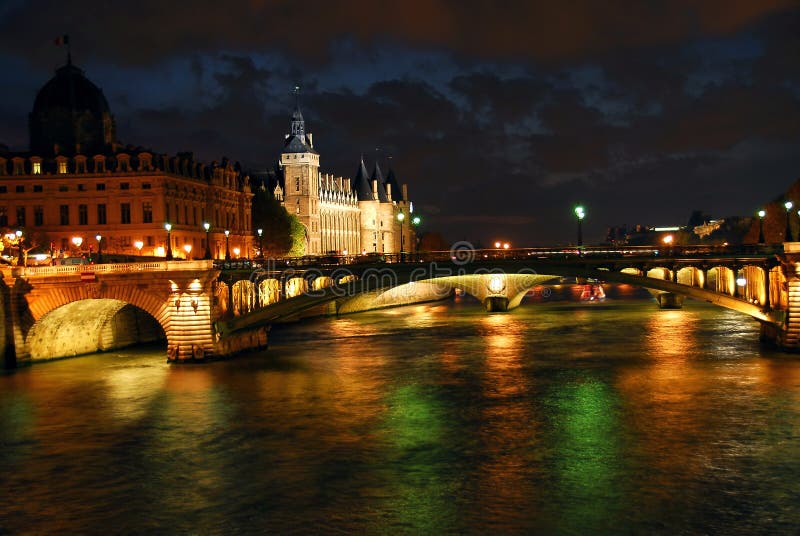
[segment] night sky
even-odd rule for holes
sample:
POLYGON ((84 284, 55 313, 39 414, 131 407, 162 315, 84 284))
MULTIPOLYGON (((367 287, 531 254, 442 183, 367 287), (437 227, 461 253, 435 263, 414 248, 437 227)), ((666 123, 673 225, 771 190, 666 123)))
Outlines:
POLYGON ((370 170, 377 157, 385 170, 388 157, 401 183, 405 182, 428 231, 440 231, 448 241, 511 241, 514 246, 550 245, 575 240, 574 203, 583 202, 588 214, 584 227, 585 242, 601 241, 609 225, 638 224, 660 226, 685 224, 694 208, 716 217, 750 215, 800 177, 800 2, 779 0, 498 2, 431 0, 394 2, 340 1, 42 1, 4 0, 0 1, 0 142, 15 150, 28 150, 27 118, 37 91, 65 61, 66 48, 53 45, 57 35, 69 34, 73 60, 104 91, 116 120, 119 141, 167 153, 188 150, 207 162, 226 156, 252 169, 272 167, 279 156, 294 100, 292 88, 301 86, 301 108, 320 154, 322 171, 353 177, 362 153, 370 170))

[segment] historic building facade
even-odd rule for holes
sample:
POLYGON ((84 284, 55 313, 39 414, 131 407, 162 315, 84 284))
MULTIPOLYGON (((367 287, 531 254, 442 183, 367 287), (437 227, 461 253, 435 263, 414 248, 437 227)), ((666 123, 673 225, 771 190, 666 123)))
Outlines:
POLYGON ((251 194, 248 177, 230 161, 207 164, 196 161, 190 152, 169 156, 139 148, 123 147, 115 141, 114 121, 103 93, 69 61, 38 93, 29 119, 30 153, 0 152, 0 229, 10 237, 21 233, 25 247, 46 250, 56 259, 83 256, 99 249, 106 255, 166 257, 170 252, 174 258, 203 258, 207 248, 213 258, 254 256, 251 223, 251 194))
POLYGON ((368 174, 362 157, 354 179, 319 172, 320 158, 313 144, 313 135, 305 130, 305 120, 297 106, 291 118, 290 128, 280 159, 281 174, 273 193, 288 212, 297 218, 306 229, 306 254, 315 255, 330 253, 345 254, 372 253, 395 253, 414 250, 416 242, 412 224, 413 204, 409 201, 406 187, 400 188, 393 170, 384 178, 376 161, 372 175, 368 174))

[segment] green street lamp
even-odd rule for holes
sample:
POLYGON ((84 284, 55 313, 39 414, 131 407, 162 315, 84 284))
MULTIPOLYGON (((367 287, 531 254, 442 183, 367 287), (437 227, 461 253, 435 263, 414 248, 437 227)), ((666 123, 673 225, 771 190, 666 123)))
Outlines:
POLYGON ((416 226, 420 225, 421 221, 421 218, 418 216, 414 216, 412 220, 412 224, 416 226))
POLYGON ((582 232, 582 221, 585 217, 586 213, 583 206, 579 205, 574 208, 574 211, 578 219, 577 238, 577 243, 578 247, 582 247, 583 243, 582 232))
POLYGON ((763 228, 763 220, 766 214, 765 210, 758 210, 759 222, 759 233, 758 244, 765 244, 765 238, 763 228))
POLYGON ((166 256, 166 260, 173 260, 173 256, 171 244, 171 233, 172 225, 169 223, 165 223, 164 226, 167 232, 167 243, 166 256))
POLYGON ((785 201, 784 205, 786 209, 786 217, 785 240, 787 242, 792 242, 793 240, 790 222, 791 208, 792 210, 793 205, 792 201, 785 201))
POLYGON ((263 252, 263 229, 258 227, 257 232, 259 239, 259 257, 262 261, 264 257, 263 252))
POLYGON ((204 222, 203 225, 206 234, 205 247, 204 259, 209 261, 212 257, 211 254, 209 238, 209 231, 211 226, 209 222, 204 222))
POLYGON ((224 232, 226 240, 226 245, 225 260, 230 260, 231 256, 230 257, 229 240, 230 230, 226 229, 224 232))

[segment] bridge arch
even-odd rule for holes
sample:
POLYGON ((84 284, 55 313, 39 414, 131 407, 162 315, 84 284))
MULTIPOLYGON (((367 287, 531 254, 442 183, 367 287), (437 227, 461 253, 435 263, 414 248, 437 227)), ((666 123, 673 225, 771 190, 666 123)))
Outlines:
POLYGON ((26 337, 26 346, 32 360, 40 360, 72 356, 116 349, 140 343, 154 342, 166 339, 165 331, 154 317, 142 309, 120 300, 105 298, 80 300, 62 305, 46 313, 33 324, 26 337))

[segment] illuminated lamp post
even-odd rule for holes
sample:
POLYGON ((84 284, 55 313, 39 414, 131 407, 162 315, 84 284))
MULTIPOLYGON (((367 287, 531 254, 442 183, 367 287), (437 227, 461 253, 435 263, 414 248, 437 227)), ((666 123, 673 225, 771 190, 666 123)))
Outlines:
POLYGON ((503 244, 499 241, 496 241, 494 244, 494 245, 496 249, 500 249, 502 245, 503 244))
POLYGON ((788 242, 792 242, 793 240, 790 222, 791 208, 792 210, 793 205, 792 201, 785 201, 784 205, 786 209, 786 218, 785 241, 788 242))
POLYGON ((188 244, 184 244, 183 248, 185 252, 186 256, 186 260, 191 260, 190 256, 191 258, 192 245, 187 243, 188 244))
POLYGON ((759 233, 758 244, 765 244, 765 238, 763 228, 763 220, 766 214, 766 213, 763 209, 758 211, 759 221, 759 233))
POLYGON ((17 240, 18 250, 18 266, 25 266, 25 260, 23 248, 24 248, 23 239, 23 232, 20 230, 16 230, 15 235, 17 240))
POLYGON ((234 247, 233 250, 234 257, 238 259, 241 251, 239 247, 234 247))
POLYGON ((102 235, 98 233, 95 237, 97 241, 98 244, 98 248, 97 263, 100 264, 102 263, 102 235))
POLYGON ((141 251, 143 247, 144 243, 143 241, 139 240, 134 242, 134 246, 137 250, 137 255, 140 256, 141 256, 141 251))
POLYGON ((404 213, 402 211, 398 213, 397 218, 399 222, 400 230, 400 261, 403 262, 403 224, 405 217, 404 213))
POLYGON ((263 229, 258 227, 257 232, 259 239, 259 254, 258 258, 262 260, 264 259, 263 248, 263 229))
POLYGON ((578 247, 582 247, 583 243, 582 232, 582 221, 585 217, 586 213, 583 206, 579 205, 574 208, 574 211, 578 219, 577 238, 577 243, 578 247))
MULTIPOLYGON (((415 229, 414 234, 414 243, 413 252, 418 252, 419 248, 419 237, 417 236, 417 232, 415 229)), ((421 224, 421 220, 420 216, 414 216, 411 221, 412 225, 416 228, 421 224)))
POLYGON ((230 230, 226 229, 224 232, 226 241, 226 245, 225 260, 230 260, 231 256, 230 253, 229 244, 229 240, 230 230))
POLYGON ((165 223, 164 227, 167 232, 167 239, 166 260, 173 260, 173 256, 171 244, 171 233, 172 225, 169 223, 165 223))
POLYGON ((207 222, 203 222, 203 227, 205 230, 206 235, 205 248, 204 259, 209 261, 212 257, 211 254, 209 238, 209 233, 211 225, 207 222))

